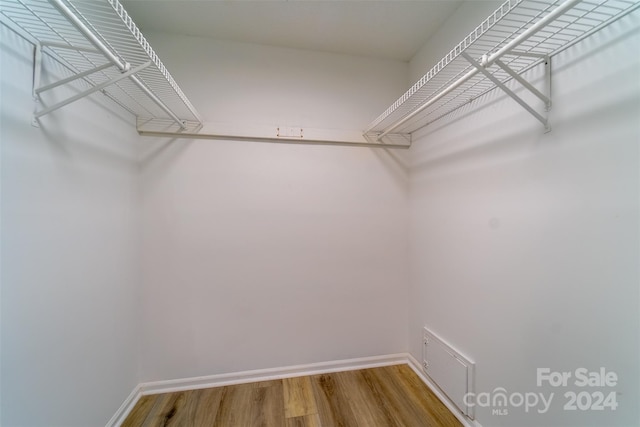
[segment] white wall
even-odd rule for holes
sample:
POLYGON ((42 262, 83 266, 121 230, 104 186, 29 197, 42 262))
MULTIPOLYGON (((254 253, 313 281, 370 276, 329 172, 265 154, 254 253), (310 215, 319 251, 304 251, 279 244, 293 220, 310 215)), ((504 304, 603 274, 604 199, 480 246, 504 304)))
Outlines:
MULTIPOLYGON (((549 414, 525 413, 523 408, 508 407, 509 416, 492 416, 490 408, 477 408, 478 421, 484 426, 639 426, 638 410, 639 388, 639 219, 640 63, 640 14, 636 12, 553 58, 553 130, 545 135, 538 122, 511 100, 496 92, 445 120, 429 125, 411 149, 410 220, 410 318, 409 345, 413 355, 421 358, 421 328, 427 325, 477 363, 476 392, 491 392, 499 386, 511 392, 556 392, 549 414), (536 368, 569 371, 582 367, 595 371, 602 367, 617 373, 620 381, 615 388, 586 389, 573 386, 553 390, 536 387, 536 368), (619 406, 616 411, 562 411, 567 391, 617 391, 619 406)), ((528 75, 539 84, 539 69, 528 75)), ((426 44, 423 55, 440 47, 426 44)))
MULTIPOLYGON (((637 12, 554 59, 552 132, 544 135, 534 119, 497 93, 426 129, 412 149, 409 181, 403 153, 359 148, 280 145, 240 142, 138 139, 129 119, 88 99, 44 119, 41 129, 30 127, 30 46, 4 29, 2 35, 2 425, 103 425, 138 382, 316 362, 406 351, 420 358, 421 328, 426 324, 477 362, 477 391, 535 391, 535 368, 566 370, 606 367, 620 376, 617 412, 561 412, 562 389, 549 415, 526 415, 514 408, 507 417, 492 416, 489 409, 477 410, 482 425, 636 425, 639 395, 638 195, 639 37, 637 12), (138 144, 140 200, 132 142, 138 144)), ((149 39, 207 122, 361 129, 408 87, 407 75, 419 77, 428 58, 437 59, 461 38, 450 29, 477 26, 480 3, 462 7, 410 64, 153 34, 149 39)))
MULTIPOLYGON (((31 96, 32 46, 1 25, 1 71, 2 228, 1 301, 2 388, 1 425, 6 426, 104 426, 138 382, 138 302, 137 287, 138 277, 135 143, 137 138, 130 116, 121 117, 99 105, 96 98, 82 100, 42 119, 42 128, 31 127, 31 115, 35 106, 31 96)), ((51 70, 58 67, 45 57, 45 68, 51 70)))
MULTIPOLYGON (((393 153, 362 148, 281 145, 246 142, 195 141, 168 141, 144 139, 142 145, 142 170, 144 325, 142 379, 147 381, 195 376, 386 354, 406 351, 406 273, 407 181, 405 172, 393 153)), ((236 123, 239 127, 289 122, 290 126, 361 129, 406 88, 408 64, 150 33, 148 38, 206 121, 236 123)))

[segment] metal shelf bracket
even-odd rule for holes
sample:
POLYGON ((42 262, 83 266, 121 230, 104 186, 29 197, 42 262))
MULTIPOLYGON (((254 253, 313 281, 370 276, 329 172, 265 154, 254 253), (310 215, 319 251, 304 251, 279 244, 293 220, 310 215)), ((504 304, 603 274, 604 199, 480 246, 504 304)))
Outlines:
MULTIPOLYGON (((461 55, 476 69, 506 94, 519 104, 545 126, 545 132, 549 132, 551 129, 546 115, 541 114, 509 88, 501 81, 494 76, 488 69, 491 64, 484 56, 481 63, 477 62, 467 52, 461 52, 461 55)), ((544 102, 546 111, 549 111, 551 104, 550 93, 544 94, 521 76, 510 68, 504 63, 498 59, 494 59, 492 63, 497 65, 502 69, 510 76, 533 94, 544 102)), ((548 60, 545 66, 545 74, 550 70, 548 60)), ((545 76, 545 81, 550 81, 549 76, 545 76)))
MULTIPOLYGON (((82 92, 57 103, 44 109, 34 113, 34 118, 36 119, 71 103, 76 101, 119 81, 129 77, 133 77, 134 74, 139 72, 152 64, 149 61, 139 66, 131 69, 107 81, 92 87, 82 92)), ((72 76, 71 81, 78 77, 76 76, 72 76)), ((55 86, 59 85, 59 81, 53 84, 55 86)), ((43 91, 41 87, 39 91, 43 91)), ((67 78, 62 80, 68 80, 67 78)))

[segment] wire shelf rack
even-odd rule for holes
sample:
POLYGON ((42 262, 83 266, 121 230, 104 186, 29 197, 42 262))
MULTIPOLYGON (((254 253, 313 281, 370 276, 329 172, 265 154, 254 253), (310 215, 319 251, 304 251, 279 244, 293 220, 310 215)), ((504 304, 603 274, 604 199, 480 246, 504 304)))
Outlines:
POLYGON ((105 86, 101 91, 122 107, 139 118, 152 119, 171 119, 184 128, 186 123, 202 123, 200 116, 124 9, 117 0, 0 0, 0 20, 27 38, 54 58, 91 87, 105 86), (114 81, 125 72, 134 69, 140 69, 128 77, 114 81))
POLYGON ((368 126, 363 135, 370 141, 392 141, 401 137, 410 140, 412 133, 439 119, 498 86, 482 72, 478 71, 465 56, 481 62, 486 70, 501 83, 511 80, 512 76, 502 67, 490 67, 499 61, 517 74, 522 73, 562 50, 639 7, 640 3, 636 0, 509 0, 504 3, 446 55, 404 94, 368 126))

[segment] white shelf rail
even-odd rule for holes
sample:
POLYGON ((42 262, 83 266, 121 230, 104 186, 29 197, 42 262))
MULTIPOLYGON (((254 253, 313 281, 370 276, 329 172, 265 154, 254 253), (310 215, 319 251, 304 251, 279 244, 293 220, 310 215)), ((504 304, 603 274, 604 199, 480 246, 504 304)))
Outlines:
POLYGON ((138 118, 163 120, 170 119, 181 129, 192 128, 203 122, 200 116, 124 9, 117 0, 0 0, 0 20, 5 24, 30 40, 35 45, 34 60, 34 82, 33 93, 36 100, 45 92, 75 81, 84 81, 90 88, 55 104, 35 111, 34 118, 38 118, 92 93, 100 91, 138 118), (68 69, 70 75, 52 83, 41 85, 42 52, 46 52, 68 69))
POLYGON ((387 143, 402 139, 410 141, 412 133, 441 118, 495 88, 500 88, 528 111, 549 130, 546 113, 551 106, 550 84, 541 91, 522 77, 522 73, 541 63, 545 64, 546 80, 550 81, 550 57, 639 7, 640 1, 631 0, 507 0, 432 68, 404 94, 368 126, 364 133, 366 140, 387 143), (540 112, 507 87, 506 83, 513 79, 544 102, 546 112, 540 112))

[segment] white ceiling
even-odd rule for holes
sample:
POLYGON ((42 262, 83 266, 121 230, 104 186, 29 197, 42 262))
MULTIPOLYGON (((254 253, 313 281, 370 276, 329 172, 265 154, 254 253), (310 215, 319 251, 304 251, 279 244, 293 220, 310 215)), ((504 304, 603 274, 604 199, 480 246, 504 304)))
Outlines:
POLYGON ((424 43, 455 10, 463 0, 396 0, 374 1, 370 0, 350 1, 340 0, 302 1, 263 0, 259 1, 185 0, 121 0, 125 8, 142 31, 159 31, 185 35, 208 37, 216 39, 382 58, 405 61, 409 61, 424 43))

